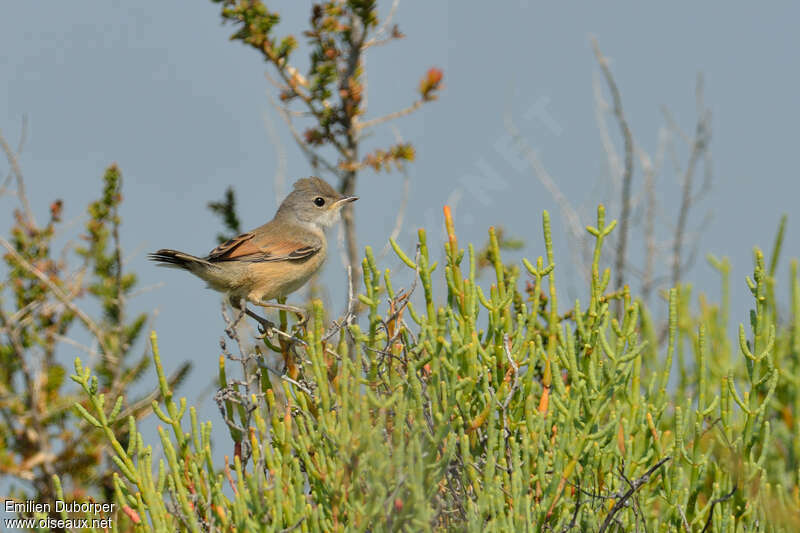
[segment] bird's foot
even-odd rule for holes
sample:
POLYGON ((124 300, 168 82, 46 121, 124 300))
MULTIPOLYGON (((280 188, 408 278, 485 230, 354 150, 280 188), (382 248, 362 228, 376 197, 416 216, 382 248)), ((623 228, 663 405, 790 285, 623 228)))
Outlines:
POLYGON ((259 335, 255 335, 257 339, 262 340, 268 337, 272 337, 274 334, 276 329, 274 323, 266 320, 263 322, 259 322, 258 326, 259 335))
POLYGON ((246 314, 257 321, 259 334, 257 337, 258 339, 262 340, 267 337, 273 337, 276 327, 274 323, 259 315, 253 312, 248 309, 246 314))
POLYGON ((254 337, 259 340, 263 340, 267 338, 271 338, 275 333, 276 329, 273 323, 268 321, 265 323, 259 323, 257 327, 259 334, 254 337))
POLYGON ((269 308, 276 309, 292 313, 297 316, 298 320, 292 327, 298 330, 304 329, 309 320, 309 313, 305 310, 299 307, 291 305, 268 302, 259 302, 258 305, 264 308, 269 308))
POLYGON ((305 330, 308 322, 309 321, 309 317, 307 313, 297 313, 298 318, 299 320, 292 326, 298 330, 305 330))

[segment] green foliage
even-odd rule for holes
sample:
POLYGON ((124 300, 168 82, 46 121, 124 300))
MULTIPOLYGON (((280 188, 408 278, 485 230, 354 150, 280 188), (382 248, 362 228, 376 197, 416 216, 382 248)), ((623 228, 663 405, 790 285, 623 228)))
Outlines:
POLYGON ((235 194, 233 188, 229 186, 226 190, 223 200, 215 202, 208 202, 207 208, 222 219, 224 227, 229 233, 219 233, 217 236, 218 243, 222 243, 233 237, 242 233, 241 224, 236 211, 236 203, 235 194))
POLYGON ((96 297, 102 308, 102 319, 97 323, 102 334, 99 341, 105 353, 113 355, 106 358, 106 363, 98 372, 103 378, 102 386, 107 388, 123 374, 132 371, 137 378, 146 367, 145 355, 130 369, 120 362, 129 354, 131 347, 139 336, 147 318, 144 312, 126 324, 124 313, 124 305, 136 282, 136 274, 123 272, 123 263, 119 237, 120 218, 118 212, 122 199, 122 177, 117 165, 111 165, 103 175, 103 189, 101 198, 89 204, 88 209, 89 219, 86 226, 87 233, 83 238, 87 245, 77 248, 77 254, 85 259, 91 270, 92 278, 86 286, 89 293, 96 297))
MULTIPOLYGON (((402 261, 417 274, 407 291, 393 288, 390 270, 380 271, 369 247, 363 262, 364 290, 357 298, 367 307, 366 324, 323 330, 321 303, 314 304, 312 323, 301 339, 280 331, 276 344, 266 338, 264 346, 282 357, 286 371, 273 380, 261 346, 232 355, 223 343, 217 400, 233 441, 233 460, 220 467, 212 459, 211 422, 200 422, 184 399, 176 402, 161 368, 155 333, 151 338, 164 408, 153 407, 167 429, 159 428, 161 450, 147 445, 129 417, 127 447, 113 427, 120 411, 94 390, 92 372, 76 361, 74 377, 89 398, 83 417, 103 434, 115 452, 114 498, 135 530, 308 531, 390 530, 523 531, 631 531, 646 525, 650 531, 796 531, 800 525, 800 441, 797 437, 800 410, 800 290, 797 262, 792 262, 790 316, 781 318, 774 302, 775 273, 756 249, 754 275, 747 281, 756 301, 748 328, 740 327, 738 344, 726 341, 728 309, 702 302, 699 314, 691 313, 689 286, 669 290, 665 346, 649 311, 624 288, 620 293, 607 293, 611 272, 600 265, 602 244, 616 224, 607 222, 601 205, 596 226, 587 228, 596 242, 587 299, 566 312, 559 308, 549 216, 544 212, 545 256, 523 263, 532 287, 522 293, 518 289, 520 273, 503 266, 497 233, 490 229, 490 257, 495 276, 490 287, 481 287, 476 280, 478 253, 460 248, 446 207, 445 265, 430 262, 426 233, 422 229, 413 257, 391 242, 402 261), (448 290, 444 302, 434 301, 436 279, 444 279, 448 290), (229 378, 231 361, 241 365, 242 379, 229 378), (611 299, 622 303, 619 317, 612 314, 611 299), (411 294, 422 286, 415 306, 411 294)), ((727 302, 728 262, 711 259, 722 275, 727 302)), ((234 327, 228 327, 229 339, 239 341, 234 327)))
MULTIPOLYGON (((302 33, 309 59, 305 75, 294 64, 294 53, 299 46, 298 39, 291 35, 278 35, 279 14, 260 0, 211 0, 221 6, 221 19, 236 28, 231 38, 257 51, 276 73, 270 80, 277 90, 278 101, 274 104, 315 173, 336 181, 340 193, 355 196, 359 172, 370 169, 375 172, 401 169, 415 158, 416 153, 412 144, 400 140, 388 146, 365 149, 364 142, 377 126, 414 113, 426 103, 436 100, 443 86, 443 71, 437 68, 430 68, 420 81, 417 98, 409 105, 382 116, 367 119, 367 94, 365 54, 367 50, 404 37, 396 25, 391 25, 395 5, 383 21, 379 20, 376 0, 326 0, 312 4, 308 28, 302 33)), ((356 286, 359 282, 358 264, 360 257, 352 206, 346 206, 342 213, 347 258, 356 286)))
MULTIPOLYGON (((386 28, 379 28, 376 0, 323 1, 312 6, 308 30, 302 33, 308 43, 310 63, 305 76, 292 66, 292 54, 298 47, 297 39, 291 35, 280 37, 275 34, 281 17, 260 1, 240 0, 212 0, 222 6, 221 15, 223 20, 237 27, 231 38, 256 50, 275 68, 280 78, 280 99, 286 106, 297 100, 314 122, 297 141, 307 150, 311 147, 330 145, 341 155, 337 170, 331 166, 328 170, 354 172, 364 166, 388 170, 392 162, 398 166, 414 159, 414 151, 410 144, 402 143, 366 155, 362 161, 357 158, 359 130, 367 125, 356 123, 366 110, 361 56, 368 47, 403 36, 395 26, 387 36, 382 35, 386 28)), ((423 77, 419 87, 420 100, 411 108, 397 112, 397 116, 409 113, 425 102, 435 100, 441 87, 442 70, 433 68, 423 77)))
MULTIPOLYGON (((60 254, 52 248, 63 208, 60 200, 51 203, 49 222, 40 228, 29 213, 15 210, 10 242, 0 238, 6 252, 3 258, 8 274, 0 283, 0 457, 0 471, 8 482, 9 495, 18 499, 52 502, 59 492, 69 498, 112 497, 109 469, 104 463, 106 440, 84 422, 85 400, 66 378, 67 371, 63 364, 63 343, 90 352, 98 379, 93 386, 95 391, 118 397, 143 375, 150 362, 146 354, 133 361, 131 351, 146 322, 145 313, 128 320, 125 315, 126 300, 136 283, 135 275, 124 272, 118 232, 120 221, 118 210, 121 200, 121 171, 113 164, 103 176, 101 197, 88 205, 88 219, 76 255, 81 264, 73 270, 71 264, 75 258, 69 245, 60 254), (101 309, 100 318, 94 318, 76 304, 86 294, 101 309), (54 474, 62 475, 65 487, 53 483, 54 474), (78 324, 84 331, 76 334, 78 324)), ((146 405, 136 401, 117 406, 138 419, 149 410, 149 399, 146 405)), ((184 375, 189 367, 184 367, 173 382, 184 375)), ((127 439, 123 430, 118 438, 127 439)))

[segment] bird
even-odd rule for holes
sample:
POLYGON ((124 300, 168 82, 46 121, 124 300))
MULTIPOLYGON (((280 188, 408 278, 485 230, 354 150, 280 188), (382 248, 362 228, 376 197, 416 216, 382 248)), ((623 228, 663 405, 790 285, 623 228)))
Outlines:
POLYGON ((298 307, 268 301, 287 296, 302 287, 322 266, 327 254, 325 230, 335 224, 343 207, 357 200, 356 196, 343 195, 325 181, 317 177, 297 179, 292 190, 280 205, 272 220, 259 227, 223 242, 202 258, 175 249, 161 249, 148 255, 150 259, 163 266, 185 270, 205 281, 208 287, 226 295, 234 308, 241 310, 243 305, 246 314, 258 321, 265 334, 274 329, 274 324, 247 308, 247 302, 266 308, 274 308, 296 313, 301 319, 299 324, 305 324, 307 317, 304 311, 298 307))

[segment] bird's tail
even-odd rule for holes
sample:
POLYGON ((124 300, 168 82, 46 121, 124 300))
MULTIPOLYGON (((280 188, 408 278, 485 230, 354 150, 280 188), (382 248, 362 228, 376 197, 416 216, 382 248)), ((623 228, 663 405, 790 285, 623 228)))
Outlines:
POLYGON ((198 257, 172 249, 161 249, 153 253, 148 254, 149 259, 156 262, 161 266, 184 269, 194 272, 198 268, 209 266, 207 261, 198 257))

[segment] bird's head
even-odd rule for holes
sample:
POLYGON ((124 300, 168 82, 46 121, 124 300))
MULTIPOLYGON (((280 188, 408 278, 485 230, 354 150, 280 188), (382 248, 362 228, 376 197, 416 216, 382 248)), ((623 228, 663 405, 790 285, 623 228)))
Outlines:
POLYGON ((276 215, 276 219, 293 220, 305 224, 309 224, 323 228, 331 227, 338 219, 341 209, 346 205, 358 199, 358 197, 342 195, 322 179, 315 177, 299 179, 294 185, 292 192, 287 196, 281 204, 276 215))

